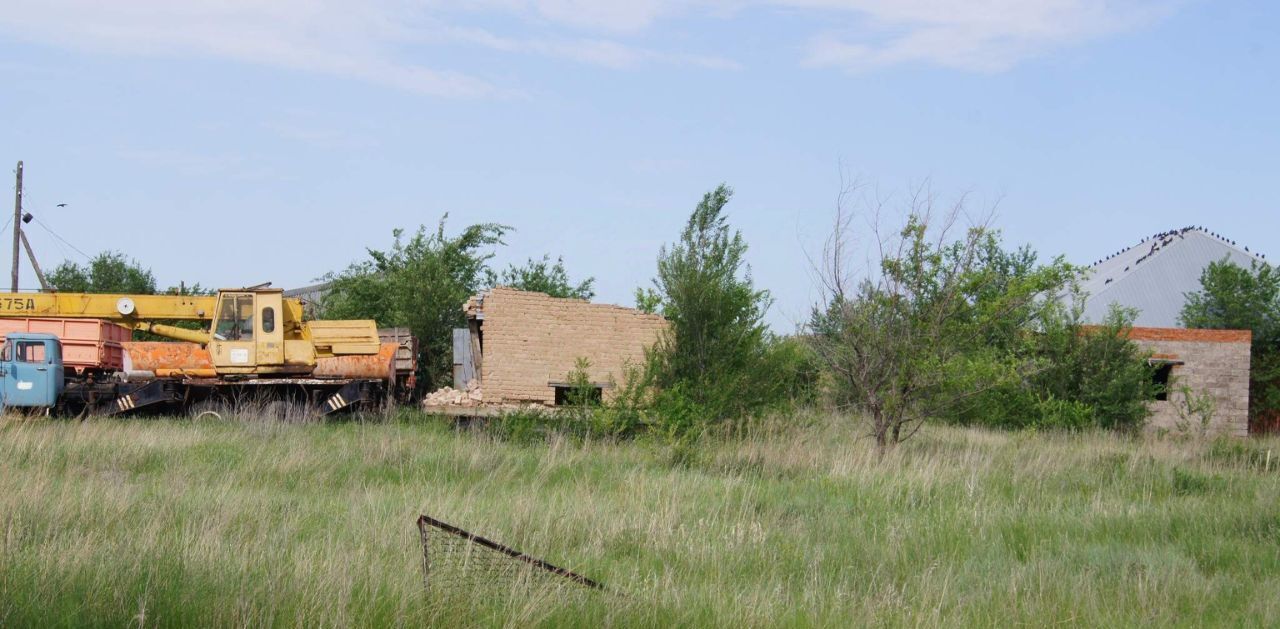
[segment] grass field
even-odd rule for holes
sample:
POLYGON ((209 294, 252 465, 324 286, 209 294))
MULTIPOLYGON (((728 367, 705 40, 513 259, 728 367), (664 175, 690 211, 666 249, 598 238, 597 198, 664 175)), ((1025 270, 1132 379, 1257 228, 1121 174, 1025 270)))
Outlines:
POLYGON ((1280 465, 1280 441, 1212 442, 1126 439, 1106 434, 1051 435, 931 428, 882 460, 852 425, 832 418, 802 418, 742 440, 710 443, 693 456, 651 443, 511 443, 453 430, 433 420, 403 416, 390 422, 305 425, 252 422, 6 420, 0 427, 0 626, 412 625, 685 626, 1031 625, 1144 626, 1188 625, 1275 626, 1280 623, 1280 465), (424 593, 415 517, 424 512, 599 579, 622 595, 503 583, 443 598, 424 593))

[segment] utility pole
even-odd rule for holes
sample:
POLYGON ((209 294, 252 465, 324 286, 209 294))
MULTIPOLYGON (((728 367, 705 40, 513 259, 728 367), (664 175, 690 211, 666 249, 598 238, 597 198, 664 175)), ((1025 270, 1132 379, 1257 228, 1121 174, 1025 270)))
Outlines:
POLYGON ((19 251, 21 230, 23 171, 23 161, 17 162, 15 198, 15 211, 13 223, 13 237, 11 283, 11 293, 17 293, 19 288, 19 251))

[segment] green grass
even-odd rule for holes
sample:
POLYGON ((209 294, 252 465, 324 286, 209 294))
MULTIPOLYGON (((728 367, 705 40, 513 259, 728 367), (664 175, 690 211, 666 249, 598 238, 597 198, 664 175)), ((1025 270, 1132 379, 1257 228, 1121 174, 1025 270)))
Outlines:
POLYGON ((244 422, 7 420, 0 433, 0 626, 259 626, 504 625, 515 626, 822 626, 899 625, 1274 626, 1280 622, 1280 459, 1277 440, 1226 442, 1130 440, 1106 434, 1018 434, 934 427, 882 459, 851 423, 820 417, 741 440, 713 442, 692 456, 655 443, 511 443, 451 430, 431 420, 313 425, 244 422), (424 512, 601 580, 622 595, 502 584, 442 600, 424 593, 415 517, 424 512))

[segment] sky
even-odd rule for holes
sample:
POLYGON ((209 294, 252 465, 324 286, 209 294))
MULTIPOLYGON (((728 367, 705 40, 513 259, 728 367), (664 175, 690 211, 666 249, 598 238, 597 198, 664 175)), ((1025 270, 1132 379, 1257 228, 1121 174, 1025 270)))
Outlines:
MULTIPOLYGON (((752 278, 775 298, 767 320, 779 332, 793 331, 819 297, 812 260, 821 255, 842 188, 856 182, 854 238, 866 242, 872 199, 899 213, 913 192, 923 190, 942 207, 963 201, 970 216, 992 216, 1008 242, 1085 265, 1165 229, 1198 224, 1264 253, 1280 256, 1280 219, 1273 184, 1280 167, 1280 9, 1275 3, 1178 0, 636 0, 489 0, 435 1, 227 0, 8 0, 0 19, 0 163, 25 162, 25 207, 39 219, 25 228, 44 268, 117 249, 153 269, 159 284, 302 286, 390 244, 395 228, 434 227, 447 214, 446 231, 485 221, 514 226, 494 260, 501 265, 547 254, 563 257, 572 277, 595 276, 598 301, 630 304, 635 287, 650 285, 661 246, 674 240, 702 194, 724 181, 736 191, 727 213, 748 244, 752 278)), ((38 287, 25 263, 22 286, 38 287)))

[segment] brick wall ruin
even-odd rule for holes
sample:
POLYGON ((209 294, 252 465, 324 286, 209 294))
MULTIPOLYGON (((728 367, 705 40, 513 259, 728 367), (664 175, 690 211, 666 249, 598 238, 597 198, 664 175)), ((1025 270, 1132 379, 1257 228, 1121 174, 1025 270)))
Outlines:
POLYGON ((616 392, 608 383, 623 381, 625 363, 640 365, 646 348, 656 341, 666 322, 662 317, 615 305, 595 304, 579 299, 554 298, 544 294, 498 287, 469 301, 465 307, 471 324, 472 347, 479 349, 479 357, 474 357, 485 403, 535 402, 550 405, 555 403, 556 383, 564 384, 578 357, 587 357, 591 365, 588 371, 591 381, 603 388, 604 399, 608 399, 616 392))
POLYGON ((1178 430, 1189 421, 1198 430, 1198 420, 1180 416, 1176 405, 1185 403, 1180 388, 1186 385, 1194 394, 1211 394, 1215 408, 1209 428, 1210 433, 1243 436, 1248 434, 1250 358, 1251 333, 1246 330, 1215 330, 1135 327, 1131 331, 1129 337, 1152 354, 1152 361, 1158 365, 1168 365, 1170 379, 1168 400, 1152 402, 1152 415, 1147 426, 1154 429, 1178 430))

